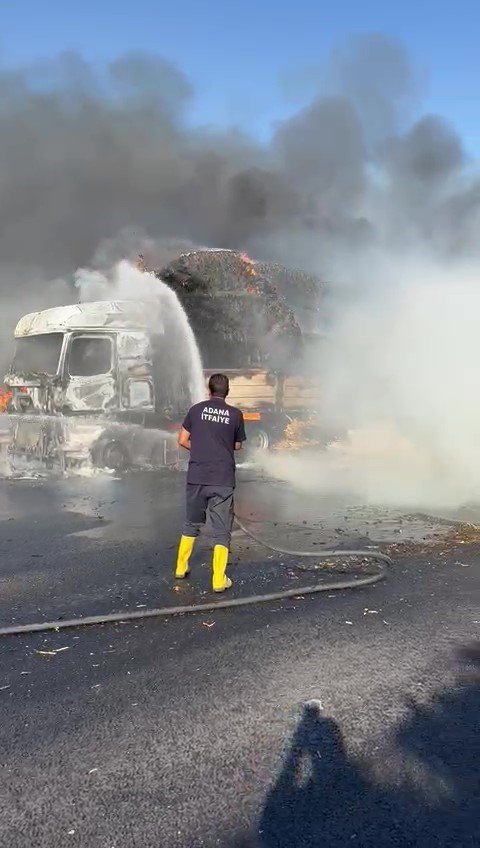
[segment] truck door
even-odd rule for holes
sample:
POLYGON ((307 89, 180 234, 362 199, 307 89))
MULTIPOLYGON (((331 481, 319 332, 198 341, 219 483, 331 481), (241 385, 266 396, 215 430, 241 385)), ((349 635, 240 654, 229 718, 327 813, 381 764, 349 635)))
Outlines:
POLYGON ((117 334, 117 347, 119 382, 121 386, 121 403, 122 411, 131 412, 135 421, 139 421, 144 419, 143 413, 152 413, 155 408, 155 397, 152 373, 152 356, 149 336, 143 331, 125 330, 117 334))
POLYGON ((73 335, 69 341, 65 367, 66 388, 64 395, 64 405, 66 413, 97 413, 118 407, 118 398, 115 360, 116 362, 115 336, 106 334, 89 334, 83 333, 73 335))

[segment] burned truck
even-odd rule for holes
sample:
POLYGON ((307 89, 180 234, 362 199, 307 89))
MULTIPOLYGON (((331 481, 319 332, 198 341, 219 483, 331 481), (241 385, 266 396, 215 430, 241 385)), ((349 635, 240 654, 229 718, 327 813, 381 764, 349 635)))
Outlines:
MULTIPOLYGON (((95 465, 118 469, 133 466, 165 466, 177 461, 176 432, 192 397, 191 375, 192 364, 185 346, 163 314, 159 298, 152 291, 152 297, 138 301, 116 300, 78 303, 26 315, 16 324, 14 357, 5 381, 11 395, 8 408, 11 418, 10 451, 13 457, 37 458, 49 466, 59 463, 62 468, 92 460, 95 465)), ((246 420, 249 448, 265 449, 280 437, 289 420, 317 406, 318 388, 315 381, 300 364, 305 360, 306 338, 284 298, 272 283, 259 275, 251 261, 241 255, 218 251, 213 258, 189 254, 154 274, 175 291, 191 323, 203 359, 205 379, 216 370, 229 374, 231 385, 230 402, 242 408, 246 420)))

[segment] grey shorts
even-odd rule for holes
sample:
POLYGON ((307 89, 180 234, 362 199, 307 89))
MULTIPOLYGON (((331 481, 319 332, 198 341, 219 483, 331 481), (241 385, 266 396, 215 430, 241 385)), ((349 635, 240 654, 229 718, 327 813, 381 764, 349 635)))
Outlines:
POLYGON ((198 536, 201 527, 205 524, 208 512, 213 533, 214 543, 230 548, 231 534, 234 514, 233 507, 233 487, 206 485, 199 485, 187 483, 186 490, 186 518, 183 530, 183 535, 194 537, 198 536))

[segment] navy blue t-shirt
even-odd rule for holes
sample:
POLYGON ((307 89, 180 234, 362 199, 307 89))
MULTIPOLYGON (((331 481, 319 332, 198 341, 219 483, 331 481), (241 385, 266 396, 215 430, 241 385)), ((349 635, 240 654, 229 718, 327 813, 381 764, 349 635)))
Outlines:
POLYGON ((191 443, 190 458, 186 482, 199 485, 235 486, 235 469, 234 448, 235 442, 244 442, 246 438, 243 415, 241 411, 235 407, 228 405, 224 399, 216 396, 191 407, 183 423, 183 428, 190 433, 191 443))

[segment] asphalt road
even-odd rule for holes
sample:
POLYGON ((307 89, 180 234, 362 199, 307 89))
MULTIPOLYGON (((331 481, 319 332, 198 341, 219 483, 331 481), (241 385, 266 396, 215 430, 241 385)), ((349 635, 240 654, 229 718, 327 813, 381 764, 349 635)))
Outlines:
MULTIPOLYGON (((336 593, 237 610, 7 639, 0 642, 0 735, 2 778, 0 793, 0 845, 10 848, 98 848, 224 846, 270 848, 359 845, 478 845, 478 648, 459 656, 478 636, 479 547, 447 544, 397 560, 386 581, 364 590, 336 593), (302 709, 309 699, 322 699, 323 713, 302 709)), ((175 475, 138 474, 120 480, 4 481, 0 487, 0 614, 2 623, 157 605, 159 601, 209 597, 207 550, 200 545, 190 586, 172 587, 171 568, 181 519, 182 481, 175 475)), ((277 571, 298 581, 291 564, 236 536, 232 569, 236 592, 275 584, 277 571)), ((284 500, 271 485, 251 483, 257 494, 241 491, 242 509, 267 519, 287 520, 284 500)), ((327 528, 315 524, 315 504, 311 503, 305 547, 323 540, 327 528)), ((269 526, 277 542, 282 528, 269 526)), ((303 513, 296 497, 295 518, 303 513)))

